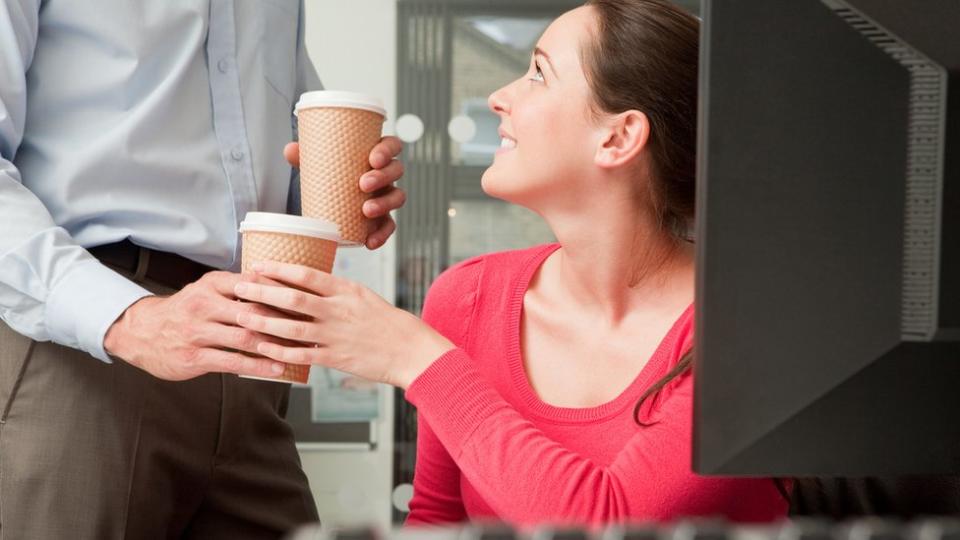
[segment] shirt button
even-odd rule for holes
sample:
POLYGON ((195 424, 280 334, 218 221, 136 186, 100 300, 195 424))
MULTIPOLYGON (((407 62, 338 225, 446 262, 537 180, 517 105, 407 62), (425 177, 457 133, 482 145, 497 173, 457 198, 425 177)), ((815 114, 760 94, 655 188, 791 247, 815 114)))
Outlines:
POLYGON ((219 60, 217 64, 217 69, 222 73, 226 73, 229 69, 229 63, 228 59, 224 58, 220 60, 219 60))
POLYGON ((238 161, 242 160, 244 156, 244 152, 242 150, 234 148, 231 152, 231 157, 234 161, 238 161))

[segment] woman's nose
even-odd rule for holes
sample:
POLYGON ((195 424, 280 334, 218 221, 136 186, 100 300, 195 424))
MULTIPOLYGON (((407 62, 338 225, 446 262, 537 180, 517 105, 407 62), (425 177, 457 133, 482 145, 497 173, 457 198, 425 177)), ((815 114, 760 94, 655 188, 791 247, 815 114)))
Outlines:
POLYGON ((500 114, 504 114, 508 113, 509 109, 508 91, 511 85, 507 85, 493 92, 488 99, 488 107, 495 113, 500 114))

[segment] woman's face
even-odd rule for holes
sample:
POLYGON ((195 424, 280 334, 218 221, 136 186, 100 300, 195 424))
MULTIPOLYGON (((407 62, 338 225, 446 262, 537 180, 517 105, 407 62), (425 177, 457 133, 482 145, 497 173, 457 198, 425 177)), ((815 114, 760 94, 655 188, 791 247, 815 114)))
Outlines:
POLYGON ((493 163, 485 172, 482 179, 483 190, 489 195, 538 210, 544 205, 577 200, 579 189, 589 177, 597 145, 602 138, 602 130, 591 115, 591 93, 581 62, 581 50, 592 38, 591 29, 595 23, 592 8, 582 7, 566 13, 552 23, 541 37, 533 54, 530 68, 524 76, 493 93, 488 100, 490 108, 501 118, 500 131, 502 142, 493 163))

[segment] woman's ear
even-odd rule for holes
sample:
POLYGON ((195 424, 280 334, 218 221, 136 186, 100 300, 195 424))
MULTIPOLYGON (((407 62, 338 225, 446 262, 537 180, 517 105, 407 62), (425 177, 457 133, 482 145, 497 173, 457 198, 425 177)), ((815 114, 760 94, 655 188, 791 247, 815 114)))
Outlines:
POLYGON ((650 128, 648 117, 640 111, 630 110, 619 114, 610 119, 606 127, 606 131, 595 156, 595 163, 602 168, 616 168, 631 162, 645 147, 649 138, 650 128))

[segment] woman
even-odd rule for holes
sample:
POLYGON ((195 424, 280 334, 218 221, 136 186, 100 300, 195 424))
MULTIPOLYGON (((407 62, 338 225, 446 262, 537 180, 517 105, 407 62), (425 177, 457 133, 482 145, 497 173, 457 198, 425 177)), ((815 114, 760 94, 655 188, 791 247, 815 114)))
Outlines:
POLYGON ((315 345, 307 348, 261 344, 262 355, 286 362, 323 364, 406 389, 406 397, 419 408, 418 456, 409 523, 438 523, 487 518, 519 524, 570 522, 594 524, 717 514, 735 520, 764 521, 783 516, 787 506, 772 480, 701 478, 691 472, 692 379, 689 372, 694 284, 693 251, 687 235, 693 212, 697 83, 698 21, 662 0, 594 0, 554 21, 541 37, 526 76, 492 94, 489 105, 501 118, 502 146, 482 180, 486 193, 537 211, 551 226, 559 244, 478 257, 453 267, 438 278, 427 297, 423 317, 436 331, 357 285, 301 267, 264 262, 258 273, 310 292, 252 284, 240 287, 237 296, 314 317, 307 321, 245 316, 238 323, 250 329, 315 345))

